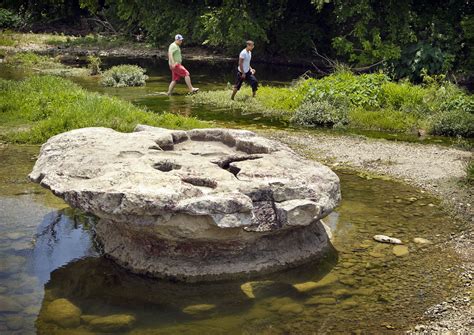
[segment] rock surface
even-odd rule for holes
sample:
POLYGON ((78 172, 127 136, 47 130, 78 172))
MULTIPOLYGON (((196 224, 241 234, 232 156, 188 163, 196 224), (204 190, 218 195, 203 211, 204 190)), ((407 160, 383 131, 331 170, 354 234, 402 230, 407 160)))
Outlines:
POLYGON ((339 179, 330 169, 316 162, 303 159, 285 145, 260 137, 249 131, 220 129, 199 129, 187 131, 170 130, 138 125, 134 133, 121 133, 105 128, 87 128, 75 130, 52 137, 44 146, 29 178, 49 189, 74 207, 94 214, 101 219, 95 229, 107 255, 134 272, 160 277, 170 277, 190 281, 219 279, 274 271, 296 265, 321 256, 330 245, 324 228, 319 220, 329 214, 340 201, 339 179))

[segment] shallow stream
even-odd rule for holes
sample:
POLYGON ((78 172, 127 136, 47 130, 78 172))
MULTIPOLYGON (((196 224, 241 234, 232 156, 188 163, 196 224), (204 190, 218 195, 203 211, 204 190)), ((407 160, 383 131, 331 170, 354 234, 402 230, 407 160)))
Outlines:
MULTIPOLYGON (((83 315, 131 314, 137 319, 128 334, 229 334, 400 333, 421 318, 426 308, 447 298, 462 284, 459 274, 461 261, 453 250, 443 247, 443 242, 466 227, 451 220, 441 209, 438 201, 419 190, 388 180, 360 176, 344 171, 337 171, 341 179, 343 202, 325 221, 333 230, 335 251, 319 263, 308 264, 288 271, 251 280, 261 282, 261 289, 250 299, 241 287, 247 280, 193 285, 145 278, 128 273, 102 256, 94 241, 93 230, 94 218, 72 209, 50 192, 26 180, 39 151, 39 146, 4 145, 0 149, 0 334, 95 334, 88 325, 82 324, 74 329, 63 329, 45 319, 45 309, 55 299, 66 298, 80 308, 83 315), (372 240, 374 234, 392 235, 403 240, 408 248, 407 254, 396 256, 392 245, 378 243, 372 240), (431 244, 424 245, 413 243, 415 236, 431 240, 431 244)), ((158 112, 168 110, 215 121, 224 126, 247 126, 254 122, 249 116, 192 106, 180 87, 177 96, 171 98, 158 96, 154 93, 167 90, 168 72, 150 68, 150 83, 144 88, 106 89, 99 87, 94 79, 77 81, 86 88, 120 96, 158 112)), ((209 65, 206 69, 190 66, 191 73, 202 89, 225 87, 221 77, 227 72, 226 65, 209 65)), ((262 77, 264 82, 287 82, 299 74, 281 68, 285 75, 262 77)), ((22 78, 23 74, 2 72, 3 77, 22 78)), ((282 126, 265 121, 259 127, 282 126)))

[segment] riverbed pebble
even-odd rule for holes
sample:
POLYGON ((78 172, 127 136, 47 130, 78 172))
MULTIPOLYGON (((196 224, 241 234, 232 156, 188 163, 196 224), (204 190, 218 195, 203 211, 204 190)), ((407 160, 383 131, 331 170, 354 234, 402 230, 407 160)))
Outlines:
POLYGON ((392 237, 384 235, 374 235, 373 238, 375 241, 383 243, 396 244, 402 244, 402 241, 399 239, 392 237))

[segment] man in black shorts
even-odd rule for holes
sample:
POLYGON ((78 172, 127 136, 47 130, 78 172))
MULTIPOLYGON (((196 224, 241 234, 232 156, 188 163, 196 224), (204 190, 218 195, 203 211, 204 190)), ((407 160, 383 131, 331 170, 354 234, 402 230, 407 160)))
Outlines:
POLYGON ((252 88, 252 96, 255 97, 258 86, 258 82, 255 76, 256 71, 250 65, 252 55, 252 51, 254 47, 254 42, 250 40, 246 42, 246 48, 241 51, 239 57, 239 63, 237 71, 237 79, 235 84, 233 90, 231 98, 233 101, 236 94, 241 87, 243 82, 246 81, 252 88))

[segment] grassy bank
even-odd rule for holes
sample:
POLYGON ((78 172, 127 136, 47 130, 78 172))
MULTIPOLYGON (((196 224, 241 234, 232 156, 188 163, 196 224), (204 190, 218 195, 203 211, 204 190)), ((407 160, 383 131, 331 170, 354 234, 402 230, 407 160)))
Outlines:
POLYGON ((91 74, 91 72, 89 68, 72 67, 61 63, 58 57, 53 57, 41 55, 31 52, 20 52, 18 53, 11 53, 6 55, 4 61, 7 65, 21 68, 26 71, 45 74, 63 76, 87 76, 91 74))
POLYGON ((250 98, 249 88, 244 88, 237 96, 236 101, 230 101, 230 91, 204 92, 193 97, 195 103, 209 104, 225 108, 240 109, 244 112, 259 113, 270 116, 277 116, 303 126, 321 126, 402 132, 416 132, 450 136, 474 137, 474 98, 455 85, 441 78, 433 78, 426 76, 423 85, 415 85, 408 82, 394 82, 383 73, 357 75, 347 71, 341 71, 320 79, 301 79, 289 87, 261 87, 255 99, 250 98))
POLYGON ((126 132, 131 131, 138 123, 169 128, 181 128, 186 129, 204 127, 206 123, 190 118, 167 113, 161 115, 149 112, 130 103, 117 98, 86 91, 70 81, 59 77, 49 76, 34 76, 22 81, 14 81, 0 80, 0 137, 3 141, 18 143, 43 143, 50 137, 59 133, 77 128, 99 126, 112 128, 119 131, 126 132))

